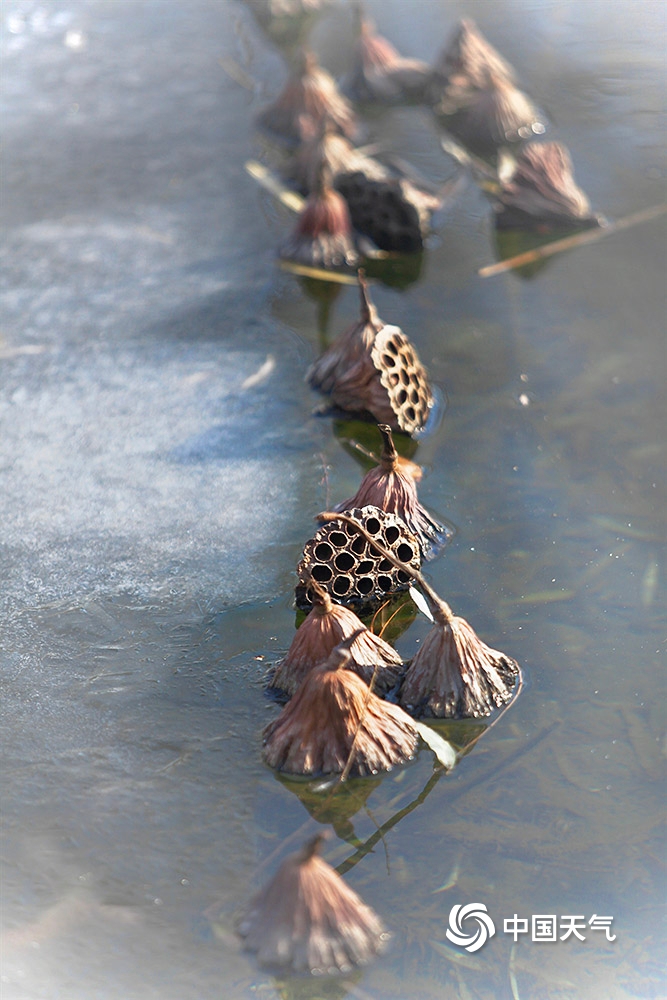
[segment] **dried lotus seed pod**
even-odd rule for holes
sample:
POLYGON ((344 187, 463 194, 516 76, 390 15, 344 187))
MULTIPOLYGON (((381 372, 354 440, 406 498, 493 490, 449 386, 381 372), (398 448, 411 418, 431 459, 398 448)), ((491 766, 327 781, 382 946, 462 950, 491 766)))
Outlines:
MULTIPOLYGON (((412 578, 409 572, 399 568, 375 550, 372 545, 349 525, 341 521, 329 521, 305 544, 303 556, 297 567, 298 583, 296 590, 296 605, 308 611, 312 604, 309 588, 311 578, 321 585, 336 603, 360 607, 374 607, 389 595, 408 588, 412 578)), ((403 520, 398 516, 369 505, 350 512, 380 544, 391 551, 399 562, 413 569, 420 567, 420 544, 416 537, 409 532, 403 520)))

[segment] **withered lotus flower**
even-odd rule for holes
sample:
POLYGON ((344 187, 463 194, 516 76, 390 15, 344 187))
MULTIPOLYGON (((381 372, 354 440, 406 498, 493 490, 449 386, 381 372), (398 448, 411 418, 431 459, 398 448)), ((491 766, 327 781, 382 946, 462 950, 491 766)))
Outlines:
POLYGON ((466 620, 453 614, 450 607, 432 592, 428 595, 435 622, 408 668, 400 693, 400 702, 412 715, 440 718, 483 718, 511 699, 520 671, 517 663, 505 654, 485 645, 466 620))
POLYGON ((496 224, 501 228, 535 228, 545 224, 565 226, 600 226, 601 218, 593 213, 588 198, 574 180, 572 161, 567 147, 558 142, 528 143, 517 157, 515 169, 509 178, 501 182, 502 188, 498 198, 496 224))
POLYGON ((378 424, 384 444, 379 465, 366 474, 355 496, 337 505, 336 510, 343 511, 372 505, 386 511, 397 514, 406 524, 410 532, 418 539, 423 557, 428 558, 447 540, 446 528, 434 519, 419 502, 414 477, 404 471, 393 441, 389 425, 378 424))
POLYGON ((354 51, 354 67, 343 89, 355 100, 366 101, 394 101, 406 98, 417 99, 422 96, 431 71, 428 65, 421 60, 403 57, 387 39, 376 33, 374 23, 359 10, 358 15, 359 36, 354 51))
POLYGON ((384 693, 394 687, 402 673, 402 659, 393 647, 366 627, 351 609, 333 603, 328 593, 316 581, 311 580, 309 590, 313 604, 313 609, 298 629, 286 656, 276 667, 269 686, 293 696, 308 673, 328 658, 334 648, 343 640, 354 637, 349 648, 350 657, 348 667, 360 675, 367 684, 373 683, 373 689, 384 693))
POLYGON ((256 953, 259 964, 264 967, 290 973, 308 973, 316 975, 330 975, 349 972, 354 966, 364 965, 384 949, 389 937, 380 919, 344 881, 340 875, 318 855, 324 835, 318 834, 306 843, 302 849, 286 858, 271 881, 255 896, 237 928, 247 950, 256 953))
POLYGON ((356 673, 346 668, 350 660, 350 647, 356 639, 355 635, 337 646, 325 662, 308 673, 296 693, 283 709, 279 717, 264 729, 264 758, 269 765, 286 773, 308 775, 344 773, 354 776, 373 775, 409 760, 415 753, 418 738, 412 719, 398 706, 381 700, 356 673))
POLYGON ((326 118, 317 134, 303 142, 298 150, 290 174, 302 192, 311 192, 317 184, 317 179, 323 167, 329 171, 335 187, 339 175, 359 172, 366 178, 376 180, 385 179, 391 176, 389 170, 372 157, 361 152, 346 138, 337 131, 333 123, 326 118))
POLYGON ((465 108, 446 124, 450 131, 472 148, 485 152, 491 151, 502 145, 518 142, 544 133, 546 129, 544 118, 527 95, 505 78, 489 76, 486 87, 475 94, 465 108))
POLYGON ((330 178, 327 171, 323 169, 320 174, 317 186, 308 199, 298 218, 296 226, 292 233, 279 249, 279 258, 311 267, 328 269, 354 266, 360 262, 347 204, 342 196, 331 187, 330 178))
MULTIPOLYGON (((427 598, 434 617, 434 624, 406 672, 399 696, 400 703, 414 715, 441 718, 482 718, 510 700, 520 674, 520 667, 511 657, 484 644, 466 620, 453 614, 451 609, 428 584, 419 571, 410 567, 405 569, 417 582, 427 598)), ((355 517, 342 513, 327 513, 318 516, 322 520, 342 519, 365 537, 367 533, 355 517)), ((387 559, 393 561, 396 557, 388 550, 384 550, 376 543, 387 559)))
POLYGON ((349 512, 363 525, 368 537, 393 552, 394 561, 388 561, 374 544, 370 544, 354 530, 349 528, 343 520, 331 522, 321 527, 305 545, 303 555, 297 567, 296 605, 305 610, 310 609, 312 581, 317 581, 339 604, 376 607, 390 595, 407 589, 411 578, 408 567, 418 568, 420 564, 420 551, 418 539, 409 532, 405 523, 399 516, 370 505, 349 512))
POLYGON ((341 133, 349 138, 354 138, 358 131, 358 123, 351 106, 339 91, 333 77, 317 63, 315 56, 310 52, 306 52, 303 57, 302 64, 295 74, 291 76, 279 98, 259 115, 258 123, 269 132, 291 143, 297 143, 318 132, 326 117, 341 133))
POLYGON ((322 354, 308 372, 307 379, 312 387, 329 396, 337 407, 350 413, 369 413, 379 422, 389 425, 392 429, 414 434, 422 430, 427 422, 434 400, 427 374, 413 346, 400 328, 384 324, 369 297, 364 275, 360 272, 361 315, 359 320, 322 354))
POLYGON ((444 114, 453 113, 466 103, 471 94, 486 87, 489 75, 512 82, 516 79, 515 70, 485 38, 471 19, 461 19, 452 37, 434 65, 428 90, 430 99, 438 105, 435 109, 444 114))

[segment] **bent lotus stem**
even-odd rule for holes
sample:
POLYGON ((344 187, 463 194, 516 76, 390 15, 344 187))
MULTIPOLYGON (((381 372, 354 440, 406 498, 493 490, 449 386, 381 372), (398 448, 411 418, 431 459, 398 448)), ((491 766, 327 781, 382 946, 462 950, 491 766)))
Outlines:
POLYGON ((383 448, 380 459, 380 463, 383 469, 388 472, 394 472, 398 465, 398 455, 393 440, 391 429, 387 424, 378 424, 378 428, 383 438, 383 448))
POLYGON ((409 574, 418 584, 429 601, 436 621, 443 625, 451 623, 456 617, 450 607, 427 582, 420 571, 400 561, 390 550, 386 548, 372 535, 365 528, 357 519, 343 512, 320 512, 315 519, 324 522, 338 519, 348 524, 356 530, 385 558, 391 561, 394 566, 409 574))

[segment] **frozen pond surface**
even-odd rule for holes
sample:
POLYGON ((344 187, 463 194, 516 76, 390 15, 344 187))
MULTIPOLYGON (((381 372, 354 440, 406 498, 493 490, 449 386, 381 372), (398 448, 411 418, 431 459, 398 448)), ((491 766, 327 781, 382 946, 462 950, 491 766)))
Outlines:
MULTIPOLYGON (((266 149, 253 132, 253 115, 284 81, 284 63, 237 2, 8 2, 2 12, 4 150, 0 434, 3 727, 3 1000, 123 1000, 345 995, 382 1000, 647 998, 663 996, 664 794, 664 530, 665 228, 656 221, 554 259, 533 279, 476 276, 494 258, 488 204, 471 184, 448 213, 416 283, 404 292, 374 286, 380 314, 409 333, 450 404, 439 429, 419 445, 423 502, 458 525, 458 534, 444 557, 428 568, 435 586, 494 644, 514 655, 526 667, 527 687, 513 711, 346 877, 383 916, 396 936, 389 955, 348 984, 280 988, 237 948, 233 918, 256 886, 316 825, 295 794, 260 763, 260 731, 277 709, 262 696, 263 670, 291 642, 293 570, 317 510, 354 492, 362 470, 319 417, 302 375, 317 350, 316 304, 274 266, 274 250, 292 220, 248 179, 242 164, 266 149), (555 944, 513 943, 500 925, 515 914, 613 914, 615 943, 599 932, 555 944), (496 937, 474 956, 451 949, 444 934, 453 903, 484 901, 499 927, 496 937), (256 93, 231 78, 229 66, 241 66, 258 84, 256 93)), ((433 59, 460 15, 473 16, 551 115, 595 208, 614 219, 664 200, 664 10, 661 4, 514 2, 444 4, 369 2, 380 29, 407 54, 433 59)), ((350 824, 361 841, 421 792, 434 770, 425 749, 412 766, 365 787, 366 805, 339 819, 326 856, 335 864, 352 854, 350 824)), ((428 113, 412 108, 373 112, 371 133, 436 181, 452 174, 428 113)), ((349 18, 340 6, 316 25, 312 42, 330 68, 342 71, 349 18)), ((356 293, 345 289, 333 306, 330 327, 335 335, 357 314, 356 293)), ((418 621, 397 643, 407 656, 427 627, 418 621)))

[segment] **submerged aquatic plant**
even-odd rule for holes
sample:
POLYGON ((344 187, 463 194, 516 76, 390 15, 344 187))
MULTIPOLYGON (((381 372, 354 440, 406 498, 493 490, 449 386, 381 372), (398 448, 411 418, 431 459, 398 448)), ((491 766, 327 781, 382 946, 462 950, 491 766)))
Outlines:
POLYGON ((341 133, 349 138, 354 138, 358 131, 358 123, 351 105, 340 92, 333 77, 319 65, 312 52, 304 52, 298 70, 291 75, 279 97, 258 116, 258 124, 273 135, 291 143, 296 144, 317 133, 324 120, 329 120, 341 133))
POLYGON ((508 178, 501 178, 501 188, 496 200, 496 225, 501 228, 534 228, 548 225, 566 227, 580 226, 595 227, 601 224, 601 218, 593 212, 588 198, 575 181, 570 153, 566 146, 558 142, 532 143, 526 145, 517 157, 515 167, 508 178))
POLYGON ((330 396, 333 403, 342 410, 352 413, 369 412, 378 421, 410 434, 423 430, 434 402, 427 374, 413 346, 400 328, 384 324, 369 297, 364 274, 360 271, 361 316, 359 320, 325 351, 309 370, 307 379, 312 387, 330 396))
POLYGON ((385 692, 394 687, 403 671, 403 661, 395 649, 365 626, 352 610, 334 603, 325 589, 312 578, 308 588, 313 605, 312 609, 297 631, 287 654, 277 665, 270 681, 269 687, 286 693, 292 697, 309 672, 328 658, 334 648, 343 640, 351 638, 348 667, 360 675, 367 684, 373 683, 373 690, 385 692))
POLYGON ((365 17, 360 4, 357 9, 358 38, 353 52, 353 68, 342 88, 355 100, 395 101, 408 98, 416 99, 422 96, 430 74, 430 67, 422 60, 403 57, 387 39, 377 33, 371 19, 365 17))
POLYGON ((264 758, 270 766, 288 773, 305 775, 340 774, 355 776, 372 775, 409 760, 415 753, 418 737, 414 723, 401 707, 380 700, 356 673, 346 668, 350 660, 350 646, 357 640, 355 634, 336 647, 325 662, 308 673, 297 692, 283 709, 279 717, 264 729, 264 758))
MULTIPOLYGON (((510 700, 521 671, 515 660, 503 653, 487 646, 478 636, 466 620, 455 615, 447 603, 431 588, 418 570, 406 567, 406 571, 416 580, 427 598, 434 617, 434 624, 407 669, 399 695, 399 702, 414 715, 441 718, 482 718, 510 700)), ((368 533, 352 514, 327 512, 318 516, 323 520, 342 519, 366 538, 368 533)), ((376 547, 389 560, 394 561, 395 556, 376 542, 376 547)))
POLYGON ((281 259, 315 268, 326 269, 355 266, 360 259, 346 201, 331 185, 329 171, 321 169, 317 184, 302 210, 292 233, 280 246, 279 255, 281 259))
POLYGON ((383 449, 380 459, 380 464, 366 474, 356 494, 351 498, 337 505, 336 510, 343 511, 372 505, 385 511, 397 514, 406 524, 410 532, 418 539, 423 558, 427 558, 434 553, 434 547, 439 547, 446 541, 447 535, 445 527, 434 519, 419 502, 415 479, 400 460, 393 441, 390 426, 383 424, 378 425, 383 438, 383 449))
POLYGON ((348 972, 355 966, 364 965, 384 949, 389 936, 377 914, 347 885, 336 871, 318 855, 324 835, 319 832, 297 852, 286 858, 271 881, 254 897, 238 925, 238 933, 243 938, 246 949, 257 954, 259 964, 267 968, 292 973, 309 973, 315 975, 329 975, 348 972))

